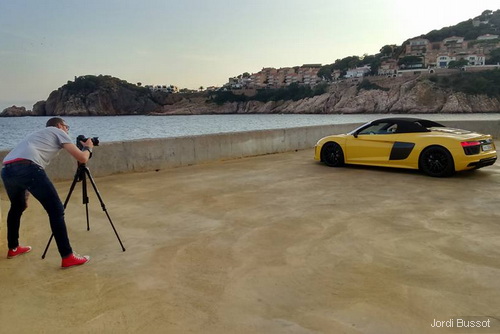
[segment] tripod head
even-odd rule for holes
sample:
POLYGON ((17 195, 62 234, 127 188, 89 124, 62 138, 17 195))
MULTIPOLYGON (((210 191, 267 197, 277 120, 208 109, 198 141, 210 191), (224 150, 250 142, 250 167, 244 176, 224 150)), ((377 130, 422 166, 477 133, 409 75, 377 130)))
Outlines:
POLYGON ((86 172, 88 169, 85 163, 83 163, 77 162, 77 169, 75 173, 75 177, 74 177, 76 182, 79 182, 84 180, 86 176, 86 172))

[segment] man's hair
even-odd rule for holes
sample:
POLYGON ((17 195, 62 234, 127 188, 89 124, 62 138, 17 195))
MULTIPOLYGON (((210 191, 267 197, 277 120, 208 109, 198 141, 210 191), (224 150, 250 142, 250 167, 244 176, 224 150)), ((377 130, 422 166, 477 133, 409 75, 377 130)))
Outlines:
POLYGON ((62 118, 58 117, 54 117, 50 119, 49 119, 46 124, 46 127, 55 127, 59 124, 64 124, 64 120, 62 118))

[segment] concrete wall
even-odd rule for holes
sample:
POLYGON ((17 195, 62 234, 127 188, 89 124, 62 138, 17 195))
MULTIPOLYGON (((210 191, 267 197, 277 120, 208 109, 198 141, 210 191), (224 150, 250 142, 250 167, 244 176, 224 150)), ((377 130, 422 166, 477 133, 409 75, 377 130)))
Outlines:
MULTIPOLYGON (((120 173, 146 171, 190 165, 213 161, 276 153, 310 148, 314 146, 318 139, 330 134, 343 133, 350 131, 361 124, 342 124, 338 125, 302 127, 297 128, 254 131, 234 133, 205 135, 170 138, 104 143, 94 149, 94 154, 88 165, 94 177, 120 173)), ((59 180, 72 179, 76 168, 76 161, 63 150, 60 155, 47 167, 47 172, 53 180, 59 180)), ((448 126, 492 134, 497 140, 500 136, 500 120, 493 121, 450 121, 440 122, 448 126)), ((8 151, 0 151, 0 160, 6 155, 8 151)))

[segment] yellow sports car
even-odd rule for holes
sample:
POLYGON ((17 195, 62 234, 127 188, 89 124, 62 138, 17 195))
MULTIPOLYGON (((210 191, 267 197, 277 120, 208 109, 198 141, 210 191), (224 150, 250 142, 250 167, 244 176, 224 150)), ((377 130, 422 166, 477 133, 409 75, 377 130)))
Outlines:
POLYGON ((394 118, 376 119, 346 134, 332 135, 320 139, 315 146, 315 160, 324 162, 327 166, 338 167, 347 164, 352 164, 412 169, 418 169, 431 176, 438 177, 449 176, 458 171, 480 168, 494 164, 497 158, 495 145, 491 136, 464 130, 449 128, 433 121, 415 118, 394 118))

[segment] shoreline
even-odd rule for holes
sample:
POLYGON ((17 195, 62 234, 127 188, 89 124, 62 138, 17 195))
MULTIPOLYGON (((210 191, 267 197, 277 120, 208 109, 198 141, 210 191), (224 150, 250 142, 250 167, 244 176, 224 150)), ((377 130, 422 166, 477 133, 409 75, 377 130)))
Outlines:
MULTIPOLYGON (((71 136, 76 138, 78 134, 83 134, 87 137, 99 137, 102 143, 138 140, 173 138, 177 137, 216 134, 225 134, 263 130, 287 129, 305 126, 319 126, 355 123, 365 123, 373 119, 389 117, 393 115, 401 116, 401 114, 219 114, 215 115, 169 115, 173 117, 152 117, 145 115, 101 116, 64 116, 71 124, 71 136), (105 124, 113 124, 112 128, 105 124)), ((44 122, 52 116, 0 117, 0 131, 5 135, 0 147, 0 151, 11 149, 23 138, 27 132, 35 130, 41 126, 45 126, 44 122)), ((462 113, 458 114, 404 114, 405 116, 427 118, 436 122, 453 121, 489 121, 494 122, 500 119, 500 113, 462 113)))
POLYGON ((327 115, 335 116, 366 115, 446 115, 494 115, 498 114, 500 119, 500 110, 496 111, 458 112, 389 112, 385 113, 375 112, 354 112, 348 113, 344 112, 340 113, 311 113, 299 112, 295 113, 289 112, 286 113, 282 112, 269 113, 261 112, 238 112, 216 113, 163 113, 155 112, 144 114, 126 114, 92 115, 16 115, 0 115, 0 119, 5 118, 41 117, 88 117, 118 117, 123 116, 127 117, 134 116, 203 116, 244 115, 307 115, 316 116, 322 115, 329 116, 327 115))

